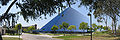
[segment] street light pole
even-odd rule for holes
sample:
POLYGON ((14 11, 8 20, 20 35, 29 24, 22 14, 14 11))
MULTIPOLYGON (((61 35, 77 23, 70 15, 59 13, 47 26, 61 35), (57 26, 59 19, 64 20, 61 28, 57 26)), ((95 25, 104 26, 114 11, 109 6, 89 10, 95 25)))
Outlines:
POLYGON ((20 40, 20 37, 21 25, 18 25, 18 30, 19 28, 18 32, 19 30, 19 40, 20 40))
POLYGON ((91 34, 91 40, 92 40, 92 16, 89 12, 88 15, 89 17, 90 15, 90 22, 91 34))

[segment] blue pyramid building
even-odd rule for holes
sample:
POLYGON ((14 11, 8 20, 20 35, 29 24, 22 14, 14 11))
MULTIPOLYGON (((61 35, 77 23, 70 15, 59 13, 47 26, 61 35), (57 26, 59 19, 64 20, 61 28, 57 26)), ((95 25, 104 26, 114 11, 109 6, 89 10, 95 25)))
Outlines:
MULTIPOLYGON (((77 32, 82 32, 82 30, 79 30, 79 27, 81 22, 85 22, 88 23, 89 21, 89 19, 85 16, 80 13, 74 9, 70 7, 66 9, 65 10, 54 18, 44 26, 39 30, 44 31, 48 31, 46 32, 53 31, 51 29, 53 25, 55 25, 59 27, 60 24, 61 26, 62 22, 70 23, 68 24, 70 25, 75 25, 76 26, 76 30, 72 30, 72 31, 77 32)), ((63 29, 57 29, 59 30, 55 30, 58 31, 64 31, 63 29)), ((66 31, 70 31, 68 30, 64 30, 66 31)))

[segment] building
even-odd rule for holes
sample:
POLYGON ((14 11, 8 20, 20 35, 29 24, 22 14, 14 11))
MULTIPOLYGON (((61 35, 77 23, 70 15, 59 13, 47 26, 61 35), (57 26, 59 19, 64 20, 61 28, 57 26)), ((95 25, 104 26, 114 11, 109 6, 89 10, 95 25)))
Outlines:
POLYGON ((6 29, 2 27, 0 27, 0 32, 1 34, 5 34, 6 33, 6 29))
MULTIPOLYGON (((23 29, 21 30, 25 29, 28 29, 28 27, 31 27, 29 26, 25 26, 21 28, 23 29)), ((30 25, 33 26, 34 26, 36 30, 37 28, 37 24, 33 25, 30 25)))
MULTIPOLYGON (((54 18, 44 26, 40 29, 40 31, 47 32, 53 31, 51 29, 53 25, 55 25, 59 27, 60 24, 61 26, 62 22, 70 23, 68 24, 70 25, 75 25, 76 26, 76 30, 71 30, 72 33, 72 31, 75 32, 84 32, 81 30, 79 30, 79 26, 81 22, 85 22, 88 23, 89 21, 89 19, 85 16, 80 13, 74 9, 70 7, 66 9, 61 13, 54 18)), ((63 29, 59 29, 56 31, 64 31, 63 29)), ((65 31, 69 31, 70 30, 65 30, 65 31)), ((86 13, 86 15, 87 15, 87 14, 86 13)))

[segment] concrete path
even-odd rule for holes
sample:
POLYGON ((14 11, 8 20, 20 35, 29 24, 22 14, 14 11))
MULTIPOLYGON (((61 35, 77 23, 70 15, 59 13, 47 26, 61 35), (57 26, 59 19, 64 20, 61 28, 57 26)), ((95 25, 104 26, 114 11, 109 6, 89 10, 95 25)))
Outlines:
MULTIPOLYGON (((2 35, 2 37, 15 37, 19 38, 19 36, 15 36, 9 35, 2 35)), ((22 38, 21 35, 20 38, 22 38)))
POLYGON ((64 39, 60 39, 52 38, 52 36, 46 35, 38 35, 26 34, 23 33, 22 35, 22 39, 25 40, 62 40, 64 39))

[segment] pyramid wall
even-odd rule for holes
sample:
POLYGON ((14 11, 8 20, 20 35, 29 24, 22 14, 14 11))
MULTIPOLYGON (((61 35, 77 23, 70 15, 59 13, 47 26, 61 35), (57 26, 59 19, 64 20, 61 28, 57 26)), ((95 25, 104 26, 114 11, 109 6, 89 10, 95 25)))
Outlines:
MULTIPOLYGON (((76 26, 76 30, 71 30, 77 32, 77 31, 81 31, 83 30, 79 30, 79 26, 81 22, 85 22, 88 23, 89 21, 89 19, 82 14, 77 11, 74 9, 69 7, 69 8, 66 9, 61 13, 54 18, 44 26, 39 30, 45 31, 53 31, 51 29, 53 25, 57 25, 58 26, 62 24, 62 22, 70 23, 68 24, 71 25, 75 25, 76 26), (43 29, 44 29, 45 30, 43 30, 43 29)), ((59 31, 65 31, 62 29, 58 29, 60 30, 56 30, 59 31)), ((68 31, 70 30, 65 30, 68 31)))

